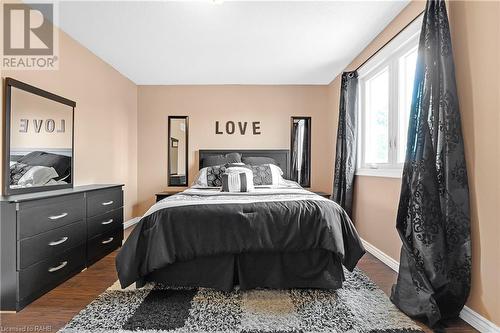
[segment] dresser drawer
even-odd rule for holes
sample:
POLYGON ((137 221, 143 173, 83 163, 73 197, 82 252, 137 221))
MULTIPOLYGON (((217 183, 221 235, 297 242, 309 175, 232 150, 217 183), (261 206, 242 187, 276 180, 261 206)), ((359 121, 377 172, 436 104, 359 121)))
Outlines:
POLYGON ((85 266, 85 245, 82 245, 61 254, 52 259, 46 260, 33 265, 26 269, 19 271, 19 297, 21 301, 27 298, 31 299, 37 297, 46 291, 54 287, 67 279, 76 273, 80 272, 85 266))
POLYGON ((87 220, 87 228, 88 232, 87 236, 89 239, 94 237, 100 234, 104 234, 113 230, 123 228, 123 208, 119 208, 112 211, 96 216, 92 217, 87 220))
POLYGON ((45 232, 29 238, 26 238, 18 242, 19 254, 18 269, 23 269, 39 261, 53 258, 69 249, 73 248, 86 242, 86 227, 85 222, 82 220, 66 226, 45 232))
POLYGON ((18 239, 22 239, 28 237, 50 230, 58 228, 83 219, 85 211, 84 210, 85 204, 83 195, 78 195, 74 196, 68 196, 39 200, 24 203, 20 204, 18 214, 18 239))
POLYGON ((88 241, 87 252, 87 265, 89 266, 92 264, 121 246, 123 238, 123 229, 119 229, 100 235, 88 241))
POLYGON ((117 189, 106 190, 100 191, 92 191, 87 194, 87 216, 89 217, 96 216, 123 206, 123 194, 122 190, 117 188, 117 189))

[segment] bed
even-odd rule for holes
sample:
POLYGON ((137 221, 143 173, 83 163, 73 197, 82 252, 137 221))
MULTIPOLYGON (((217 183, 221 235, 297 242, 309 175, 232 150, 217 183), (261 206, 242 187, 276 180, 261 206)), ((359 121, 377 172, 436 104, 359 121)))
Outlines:
MULTIPOLYGON (((315 288, 336 289, 341 287, 344 280, 343 266, 351 271, 365 252, 354 226, 343 209, 332 201, 304 189, 293 182, 284 180, 279 186, 259 187, 250 192, 241 193, 221 192, 220 188, 191 187, 180 193, 162 200, 151 207, 134 229, 117 256, 116 263, 119 280, 123 288, 135 283, 139 287, 148 282, 156 282, 171 286, 188 287, 205 287, 228 291, 239 285, 239 289, 270 288, 280 289, 297 288, 315 288)), ((288 150, 238 150, 242 155, 273 158, 282 170, 284 179, 289 173, 288 150)), ((200 168, 202 161, 215 155, 236 152, 233 150, 199 150, 200 168)))

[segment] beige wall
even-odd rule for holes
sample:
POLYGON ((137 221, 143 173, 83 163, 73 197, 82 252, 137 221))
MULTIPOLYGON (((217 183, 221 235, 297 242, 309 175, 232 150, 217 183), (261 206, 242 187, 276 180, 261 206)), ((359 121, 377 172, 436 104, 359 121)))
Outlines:
POLYGON ((329 112, 327 106, 327 86, 247 86, 223 85, 221 86, 139 86, 138 95, 138 108, 139 112, 138 125, 138 189, 139 213, 143 212, 154 202, 154 193, 167 189, 167 115, 189 115, 189 184, 193 181, 197 171, 199 149, 242 149, 263 148, 272 149, 289 148, 290 140, 290 117, 294 115, 312 116, 312 189, 327 191, 331 189, 333 162, 332 148, 335 133, 332 128, 334 112, 329 112), (247 135, 240 135, 237 130, 234 135, 215 135, 215 124, 217 120, 223 125, 228 121, 248 121, 247 135), (251 121, 260 121, 262 135, 251 135, 251 121))
POLYGON ((95 183, 125 183, 125 216, 128 220, 132 215, 132 207, 137 200, 137 86, 95 55, 65 34, 61 32, 59 37, 60 53, 59 57, 60 61, 59 69, 54 71, 2 71, 1 76, 14 78, 75 101, 77 105, 75 112, 75 185, 95 183))
POLYGON ((499 175, 500 165, 500 102, 499 98, 500 74, 500 2, 450 2, 449 7, 457 81, 459 94, 470 187, 473 249, 473 281, 469 305, 500 326, 500 215, 499 211, 500 197, 500 179, 499 175))
MULTIPOLYGON (((473 258, 472 291, 467 305, 488 319, 500 326, 500 284, 498 278, 500 274, 500 227, 498 206, 500 202, 500 136, 500 81, 500 2, 464 1, 453 1, 448 4, 450 22, 456 67, 456 72, 470 184, 473 258)), ((395 259, 399 260, 400 241, 395 228, 395 223, 401 183, 399 179, 356 176, 354 207, 354 218, 358 231, 363 238, 395 259)), ((424 9, 425 2, 412 2, 345 70, 353 70, 398 32, 424 9)), ((340 76, 329 85, 329 107, 338 110, 338 95, 340 76)))

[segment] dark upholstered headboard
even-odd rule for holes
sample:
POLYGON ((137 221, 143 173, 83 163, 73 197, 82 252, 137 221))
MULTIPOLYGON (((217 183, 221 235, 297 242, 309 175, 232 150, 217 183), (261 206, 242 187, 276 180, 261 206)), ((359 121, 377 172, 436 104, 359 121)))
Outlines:
POLYGON ((290 171, 290 166, 289 149, 266 150, 268 149, 257 150, 233 149, 231 150, 199 150, 199 169, 201 169, 203 160, 205 157, 213 155, 224 155, 230 153, 239 152, 242 156, 251 157, 268 157, 273 158, 277 162, 279 167, 283 170, 284 175, 283 175, 285 179, 289 179, 290 171))

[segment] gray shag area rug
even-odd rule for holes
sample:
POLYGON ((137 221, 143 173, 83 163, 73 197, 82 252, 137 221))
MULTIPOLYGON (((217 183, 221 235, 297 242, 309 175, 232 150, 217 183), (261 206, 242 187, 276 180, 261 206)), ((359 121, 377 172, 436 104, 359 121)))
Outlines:
POLYGON ((168 288, 163 286, 150 284, 140 289, 128 288, 122 291, 117 282, 91 303, 69 322, 60 332, 128 332, 132 331, 145 332, 249 332, 385 332, 389 333, 404 332, 423 332, 413 321, 395 307, 384 293, 361 271, 357 269, 352 273, 346 272, 346 280, 342 289, 334 290, 301 289, 285 290, 272 290, 262 289, 247 291, 235 290, 227 293, 205 288, 191 289, 168 288))

